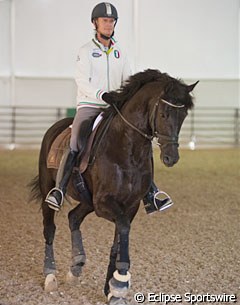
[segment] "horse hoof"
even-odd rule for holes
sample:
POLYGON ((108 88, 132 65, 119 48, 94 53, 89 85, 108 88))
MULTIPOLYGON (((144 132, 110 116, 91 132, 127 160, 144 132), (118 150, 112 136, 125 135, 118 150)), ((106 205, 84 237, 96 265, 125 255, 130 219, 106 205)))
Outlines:
POLYGON ((108 302, 108 305, 129 305, 129 303, 126 298, 119 298, 112 296, 108 302))
POLYGON ((69 270, 67 274, 66 279, 67 283, 72 284, 77 284, 79 281, 79 277, 74 276, 72 272, 69 270))
POLYGON ((45 292, 50 292, 57 291, 58 287, 57 280, 56 276, 53 274, 48 274, 46 277, 44 287, 45 292))

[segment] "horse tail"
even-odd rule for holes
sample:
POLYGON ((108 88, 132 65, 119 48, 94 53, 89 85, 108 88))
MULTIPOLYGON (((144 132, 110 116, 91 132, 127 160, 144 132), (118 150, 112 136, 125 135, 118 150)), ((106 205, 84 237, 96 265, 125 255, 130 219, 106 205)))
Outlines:
POLYGON ((31 198, 30 196, 29 201, 35 201, 33 200, 39 201, 42 197, 41 191, 40 190, 39 179, 39 175, 38 175, 32 179, 28 184, 27 186, 30 188, 30 192, 31 198))

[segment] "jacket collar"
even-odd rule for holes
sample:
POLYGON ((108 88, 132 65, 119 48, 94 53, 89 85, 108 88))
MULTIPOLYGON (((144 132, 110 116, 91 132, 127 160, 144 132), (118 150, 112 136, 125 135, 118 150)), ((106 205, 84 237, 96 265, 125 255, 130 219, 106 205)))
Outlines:
POLYGON ((98 47, 104 52, 108 54, 112 51, 115 45, 116 41, 114 37, 111 37, 110 42, 111 40, 111 45, 109 49, 106 50, 106 47, 100 42, 98 40, 95 35, 92 40, 97 47, 98 47))

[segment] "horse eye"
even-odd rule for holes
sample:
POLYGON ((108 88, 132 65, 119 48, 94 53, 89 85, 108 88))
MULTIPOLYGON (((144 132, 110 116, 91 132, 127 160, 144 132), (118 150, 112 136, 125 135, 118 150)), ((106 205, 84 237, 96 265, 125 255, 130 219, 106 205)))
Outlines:
POLYGON ((160 112, 160 116, 163 118, 168 118, 169 114, 168 112, 160 112))

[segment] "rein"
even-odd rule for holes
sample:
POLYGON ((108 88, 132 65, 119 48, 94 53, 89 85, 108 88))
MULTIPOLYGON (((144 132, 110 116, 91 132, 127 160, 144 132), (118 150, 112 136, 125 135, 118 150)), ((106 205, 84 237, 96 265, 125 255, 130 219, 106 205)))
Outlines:
MULTIPOLYGON (((160 142, 160 139, 164 140, 162 141, 166 141, 168 142, 164 144, 158 143, 159 146, 162 146, 168 144, 178 144, 178 136, 169 136, 160 134, 159 132, 155 130, 155 125, 153 129, 153 135, 149 135, 143 132, 135 126, 128 121, 122 114, 115 104, 112 104, 112 105, 118 114, 121 118, 126 124, 137 132, 145 138, 151 141, 152 141, 154 137, 157 137, 160 142)), ((166 99, 159 98, 157 102, 155 104, 154 109, 152 113, 151 117, 153 117, 153 122, 155 122, 156 115, 160 101, 172 107, 177 108, 182 108, 186 106, 182 105, 175 105, 165 100, 166 99)))
POLYGON ((112 104, 112 105, 123 121, 129 126, 140 134, 147 139, 151 141, 153 140, 154 136, 150 135, 148 135, 142 132, 142 131, 132 124, 126 119, 124 117, 121 113, 120 111, 115 104, 112 104))

